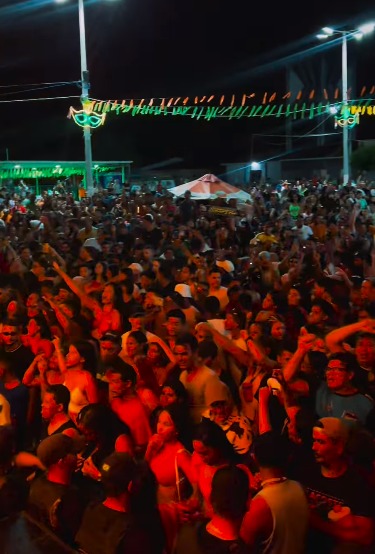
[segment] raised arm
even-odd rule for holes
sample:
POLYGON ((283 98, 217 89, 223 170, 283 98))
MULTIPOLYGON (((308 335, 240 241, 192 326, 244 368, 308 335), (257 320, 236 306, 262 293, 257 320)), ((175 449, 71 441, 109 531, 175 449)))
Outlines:
POLYGON ((67 371, 65 357, 62 351, 61 346, 60 338, 55 336, 52 342, 54 344, 57 356, 57 359, 60 372, 64 375, 67 371))
POLYGON ((371 319, 368 319, 352 324, 341 327, 330 332, 326 337, 326 345, 331 353, 343 352, 345 351, 343 347, 342 343, 351 336, 356 333, 362 332, 371 333, 375 333, 375 320, 371 319))
POLYGON ((56 262, 53 262, 53 267, 59 276, 62 278, 72 291, 74 293, 79 297, 83 305, 87 307, 91 310, 94 310, 100 308, 99 304, 82 290, 74 281, 56 262))
POLYGON ((286 383, 287 383, 293 379, 298 371, 305 355, 312 347, 316 339, 316 336, 312 334, 306 334, 299 337, 297 350, 295 352, 283 369, 283 376, 286 383))
POLYGON ((33 361, 32 361, 30 365, 27 369, 22 380, 22 383, 26 386, 35 386, 40 384, 40 382, 38 378, 37 378, 35 374, 37 367, 38 362, 43 356, 44 358, 44 354, 40 354, 36 356, 35 357, 33 361))
POLYGON ((216 343, 224 350, 232 355, 241 365, 248 366, 252 360, 248 352, 246 352, 237 346, 229 339, 216 330, 214 327, 207 322, 203 323, 198 324, 203 326, 211 332, 216 343))
POLYGON ((267 386, 259 388, 259 433, 260 435, 273 430, 272 428, 270 420, 268 407, 269 405, 269 399, 271 395, 271 389, 267 386))
POLYGON ((54 311, 55 314, 59 324, 60 324, 65 334, 69 329, 69 326, 70 322, 69 318, 62 312, 58 304, 53 301, 52 298, 43 297, 44 300, 49 303, 49 304, 54 311))

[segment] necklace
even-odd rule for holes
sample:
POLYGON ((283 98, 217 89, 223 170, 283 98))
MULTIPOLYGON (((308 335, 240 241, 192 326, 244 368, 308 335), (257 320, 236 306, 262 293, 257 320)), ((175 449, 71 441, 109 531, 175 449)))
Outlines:
POLYGON ((5 352, 10 353, 12 353, 19 349, 22 345, 22 343, 19 344, 15 347, 13 349, 9 349, 5 348, 5 352))
POLYGON ((262 481, 261 484, 262 487, 269 485, 273 485, 285 482, 288 479, 285 477, 281 477, 277 478, 272 478, 262 481))

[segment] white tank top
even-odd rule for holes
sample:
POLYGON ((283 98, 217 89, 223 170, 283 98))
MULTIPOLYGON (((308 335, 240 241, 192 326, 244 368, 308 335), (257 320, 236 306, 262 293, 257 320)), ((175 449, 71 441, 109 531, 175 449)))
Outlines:
POLYGON ((272 513, 273 521, 273 529, 271 534, 267 540, 262 544, 263 554, 303 554, 305 547, 305 541, 308 525, 309 513, 307 500, 303 488, 297 481, 287 480, 284 482, 265 487, 256 495, 263 498, 268 505, 272 513))

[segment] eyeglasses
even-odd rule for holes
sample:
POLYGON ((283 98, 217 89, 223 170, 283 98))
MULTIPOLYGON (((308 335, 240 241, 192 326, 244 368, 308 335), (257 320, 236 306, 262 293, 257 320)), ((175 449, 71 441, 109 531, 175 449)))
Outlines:
POLYGON ((2 335, 5 336, 15 336, 19 333, 15 332, 3 332, 2 335))

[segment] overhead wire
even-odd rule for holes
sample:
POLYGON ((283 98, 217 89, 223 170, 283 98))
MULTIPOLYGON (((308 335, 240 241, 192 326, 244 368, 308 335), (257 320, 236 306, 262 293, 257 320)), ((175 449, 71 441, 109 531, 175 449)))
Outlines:
POLYGON ((76 81, 71 81, 51 82, 30 83, 20 84, 18 84, 0 85, 0 89, 3 88, 11 88, 24 87, 28 87, 46 85, 64 85, 75 84, 79 84, 82 82, 78 80, 74 80, 76 81))
POLYGON ((33 102, 42 101, 57 100, 66 99, 77 98, 81 98, 81 96, 79 95, 67 95, 69 96, 48 97, 32 98, 22 99, 0 100, 0 104, 7 103, 18 103, 33 102))
POLYGON ((18 94, 24 94, 24 93, 37 91, 49 89, 54 88, 58 88, 62 86, 64 86, 60 84, 52 84, 48 86, 39 87, 35 88, 31 88, 23 90, 13 91, 4 93, 0 93, 0 97, 10 96, 18 94))

